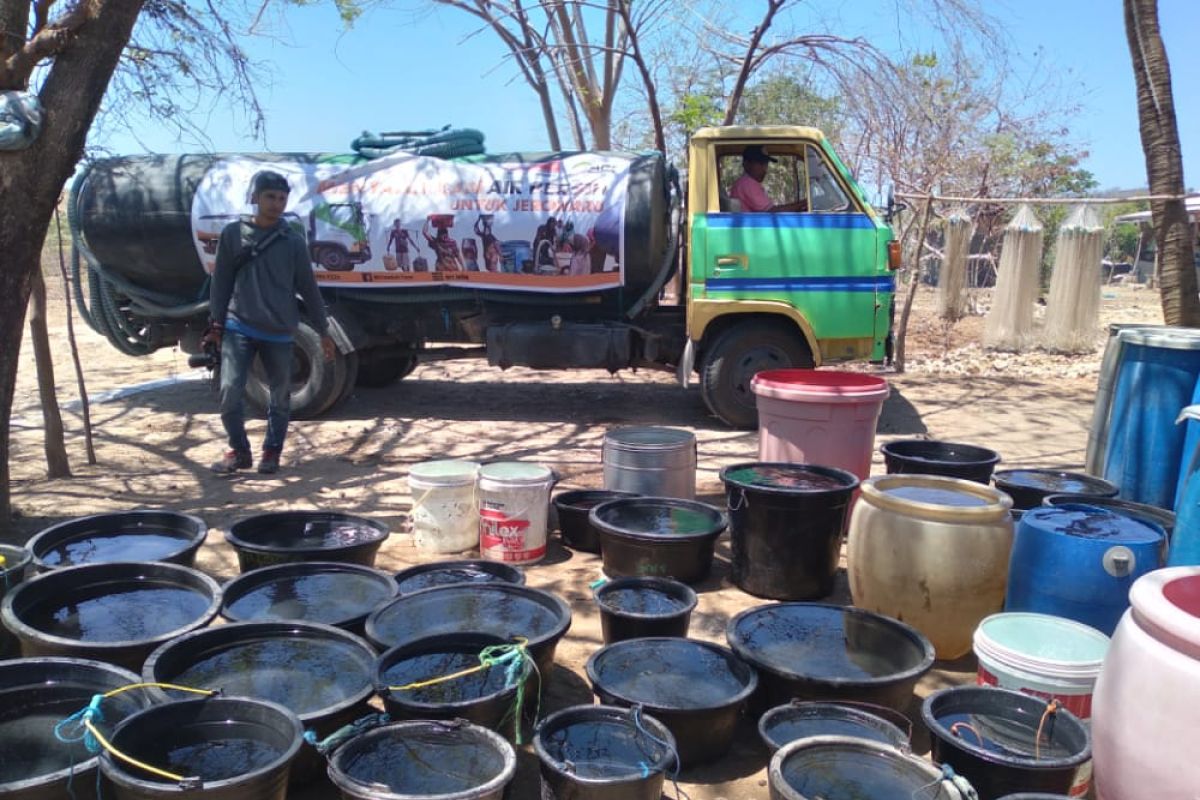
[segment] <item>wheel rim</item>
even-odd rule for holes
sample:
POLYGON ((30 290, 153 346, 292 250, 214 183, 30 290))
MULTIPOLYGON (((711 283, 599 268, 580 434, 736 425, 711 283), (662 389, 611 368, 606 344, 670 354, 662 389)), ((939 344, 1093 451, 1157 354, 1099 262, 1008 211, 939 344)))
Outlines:
POLYGON ((326 268, 334 270, 342 268, 346 262, 345 258, 339 250, 332 248, 327 248, 323 253, 323 262, 326 268))
POLYGON ((733 393, 739 404, 749 407, 756 406, 755 396, 751 388, 751 382, 755 374, 763 370, 785 368, 792 366, 792 361, 788 354, 780 348, 771 346, 762 346, 746 351, 736 362, 733 372, 733 393))

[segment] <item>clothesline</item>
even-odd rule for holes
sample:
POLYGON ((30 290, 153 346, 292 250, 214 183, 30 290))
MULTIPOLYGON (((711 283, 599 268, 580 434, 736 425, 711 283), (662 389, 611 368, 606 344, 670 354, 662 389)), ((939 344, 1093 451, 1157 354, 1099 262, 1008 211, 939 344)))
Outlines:
POLYGON ((1092 204, 1115 204, 1120 203, 1183 200, 1200 197, 1198 194, 1175 195, 1145 195, 1121 197, 1048 198, 971 197, 947 196, 907 193, 895 193, 897 198, 923 201, 930 200, 938 202, 1008 204, 1057 205, 1092 204))

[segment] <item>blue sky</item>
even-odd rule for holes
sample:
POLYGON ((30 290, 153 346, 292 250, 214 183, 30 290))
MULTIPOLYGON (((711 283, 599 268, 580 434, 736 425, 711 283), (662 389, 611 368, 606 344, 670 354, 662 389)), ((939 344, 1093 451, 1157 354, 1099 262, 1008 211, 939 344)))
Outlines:
MULTIPOLYGON (((251 56, 268 64, 269 76, 259 91, 267 116, 267 146, 274 151, 344 151, 359 132, 434 127, 449 123, 484 130, 490 151, 543 149, 547 141, 535 97, 504 58, 505 52, 491 34, 468 37, 477 27, 464 13, 443 9, 418 17, 400 10, 374 10, 345 31, 329 3, 288 10, 277 36, 255 40, 250 47, 251 56)), ((1064 75, 1064 82, 1084 110, 1074 121, 1072 133, 1091 152, 1084 166, 1094 173, 1103 188, 1145 186, 1144 162, 1140 148, 1134 84, 1119 0, 985 0, 990 11, 1002 21, 1018 55, 1032 60, 1039 47, 1064 75)), ((1200 60, 1200 3, 1196 0, 1159 0, 1162 26, 1172 68, 1175 101, 1189 186, 1200 186, 1200 60)), ((119 153, 197 150, 196 142, 178 141, 166 126, 147 125, 134 137, 125 133, 108 135, 102 142, 119 153)), ((214 149, 232 151, 262 149, 245 131, 236 114, 216 113, 203 124, 214 149)), ((870 29, 873 19, 860 9, 875 3, 830 3, 852 33, 870 29)))

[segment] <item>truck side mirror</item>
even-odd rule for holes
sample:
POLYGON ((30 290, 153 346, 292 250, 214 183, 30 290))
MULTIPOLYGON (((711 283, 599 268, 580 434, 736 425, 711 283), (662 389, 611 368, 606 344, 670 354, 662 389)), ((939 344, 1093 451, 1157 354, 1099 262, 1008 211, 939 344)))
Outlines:
POLYGON ((907 204, 903 203, 897 203, 895 199, 894 186, 888 184, 886 191, 886 204, 884 212, 885 222, 891 223, 896 214, 907 209, 907 204))

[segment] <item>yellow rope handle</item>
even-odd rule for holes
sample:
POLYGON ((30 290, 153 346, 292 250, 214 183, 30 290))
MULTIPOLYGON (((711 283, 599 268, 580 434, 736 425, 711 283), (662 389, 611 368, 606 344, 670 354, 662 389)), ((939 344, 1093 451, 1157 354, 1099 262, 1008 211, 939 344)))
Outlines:
POLYGON ((109 752, 115 757, 125 762, 150 773, 176 782, 181 783, 188 779, 183 776, 169 772, 147 764, 125 754, 114 747, 93 724, 90 720, 85 719, 84 724, 86 728, 97 741, 109 752))
MULTIPOLYGON (((399 686, 389 686, 385 687, 388 691, 393 692, 409 691, 423 688, 454 680, 483 671, 495 665, 493 661, 481 660, 481 664, 447 675, 432 678, 399 686)), ((525 653, 529 639, 525 637, 518 636, 513 638, 517 648, 520 652, 525 653)))
POLYGON ((128 685, 112 690, 102 696, 107 699, 128 691, 141 688, 158 688, 175 690, 211 696, 221 693, 217 690, 200 689, 168 683, 148 682, 143 682, 128 685))

